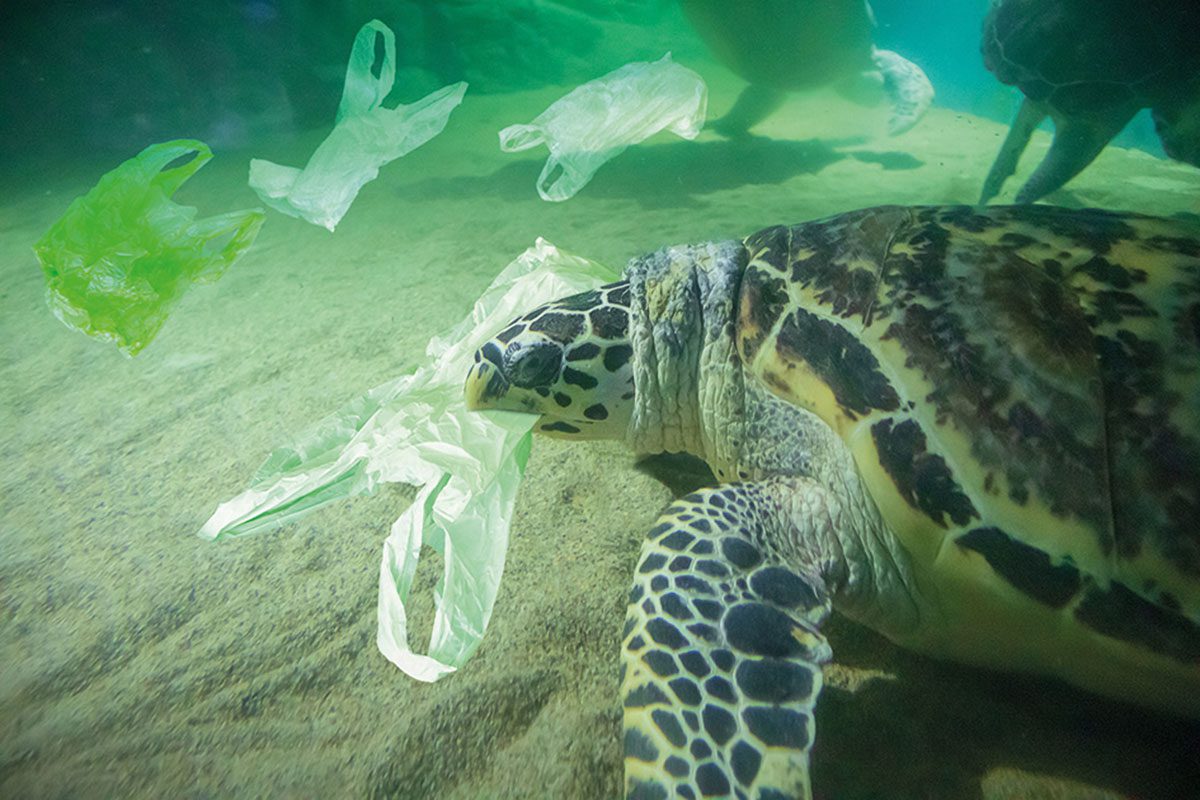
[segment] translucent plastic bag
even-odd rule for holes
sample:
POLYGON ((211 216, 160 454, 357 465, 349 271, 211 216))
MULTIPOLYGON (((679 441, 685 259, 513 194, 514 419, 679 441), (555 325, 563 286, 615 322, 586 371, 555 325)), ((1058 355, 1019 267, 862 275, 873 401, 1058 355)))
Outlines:
POLYGON ((467 88, 466 82, 448 85, 413 103, 389 109, 381 105, 393 87, 395 71, 395 36, 381 21, 373 20, 361 28, 354 42, 334 129, 313 154, 303 170, 252 158, 248 183, 266 204, 281 212, 334 230, 353 202, 362 186, 377 177, 380 166, 404 156, 442 132, 452 111, 460 104, 467 88), (372 74, 377 36, 383 36, 385 55, 377 77, 372 74))
POLYGON ((125 355, 134 356, 155 338, 173 307, 192 283, 213 283, 251 246, 265 218, 262 209, 243 210, 197 220, 195 208, 174 203, 170 197, 213 156, 207 145, 197 140, 176 140, 152 145, 103 176, 88 193, 76 199, 33 247, 45 275, 48 306, 66 326, 102 340, 114 342, 125 355))
POLYGON ((384 546, 380 572, 377 645, 386 657, 412 677, 431 682, 461 666, 477 648, 489 621, 504 566, 510 521, 529 450, 535 415, 502 412, 468 412, 462 388, 476 349, 529 306, 593 288, 617 277, 606 267, 560 252, 541 239, 497 276, 466 319, 428 344, 426 362, 414 373, 386 382, 346 405, 288 445, 273 452, 258 471, 250 488, 220 505, 199 533, 208 540, 256 532, 287 522, 338 498, 371 493, 382 483, 401 482, 422 487, 410 508, 395 522, 384 546), (427 655, 415 654, 408 645, 405 607, 423 543, 444 554, 444 575, 436 590, 436 615, 427 655))
POLYGON ((627 148, 665 129, 687 139, 695 139, 704 123, 707 103, 707 88, 701 77, 694 72, 673 62, 669 53, 658 61, 630 63, 600 78, 580 86, 554 103, 530 124, 508 126, 499 133, 501 149, 506 152, 521 151, 545 143, 551 153, 537 181, 537 192, 546 201, 563 201, 573 196, 588 183, 598 169, 627 148))

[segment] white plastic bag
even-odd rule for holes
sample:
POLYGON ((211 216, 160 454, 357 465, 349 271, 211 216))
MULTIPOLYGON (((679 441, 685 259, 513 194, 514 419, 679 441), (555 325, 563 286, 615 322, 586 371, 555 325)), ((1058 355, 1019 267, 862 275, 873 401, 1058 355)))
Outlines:
POLYGON ((220 505, 199 533, 210 540, 262 531, 293 520, 323 504, 345 497, 370 493, 382 483, 401 482, 422 487, 412 505, 395 522, 383 550, 379 582, 377 646, 385 656, 411 677, 431 682, 463 665, 478 645, 488 624, 503 570, 510 521, 529 450, 535 415, 496 411, 468 412, 462 389, 476 349, 517 316, 540 303, 593 288, 618 276, 603 266, 561 252, 542 239, 506 267, 459 325, 428 342, 426 363, 413 373, 385 383, 339 409, 288 445, 273 452, 257 472, 250 488, 220 505), (423 542, 444 555, 444 574, 435 594, 436 614, 427 655, 415 654, 408 644, 405 606, 423 542))
POLYGON ((395 68, 395 40, 393 32, 381 22, 373 20, 362 27, 355 39, 334 129, 313 154, 303 170, 253 158, 250 164, 249 183, 265 204, 285 214, 304 219, 333 231, 352 203, 361 187, 376 177, 380 166, 402 157, 442 132, 452 111, 459 105, 468 86, 464 82, 445 86, 413 104, 387 109, 381 105, 393 87, 395 68), (384 38, 385 56, 377 77, 372 74, 377 34, 384 38))
POLYGON ((666 129, 686 139, 695 139, 704 123, 707 103, 707 87, 698 74, 673 62, 669 52, 659 61, 630 63, 600 78, 580 86, 554 103, 530 124, 510 126, 499 132, 501 150, 508 152, 520 151, 545 143, 551 153, 538 179, 537 190, 543 200, 562 201, 570 198, 588 183, 600 166, 620 154, 628 147, 666 129))

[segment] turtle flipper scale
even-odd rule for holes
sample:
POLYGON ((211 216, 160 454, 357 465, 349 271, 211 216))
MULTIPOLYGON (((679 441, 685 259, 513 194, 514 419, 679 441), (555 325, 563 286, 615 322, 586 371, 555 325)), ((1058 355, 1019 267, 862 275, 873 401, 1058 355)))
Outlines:
POLYGON ((626 798, 737 796, 778 799, 811 797, 808 766, 814 731, 813 710, 822 685, 821 665, 832 655, 819 627, 831 610, 824 579, 817 572, 781 565, 763 534, 788 515, 779 500, 792 492, 792 484, 766 482, 757 484, 728 484, 692 494, 670 505, 644 543, 629 604, 623 653, 626 798))

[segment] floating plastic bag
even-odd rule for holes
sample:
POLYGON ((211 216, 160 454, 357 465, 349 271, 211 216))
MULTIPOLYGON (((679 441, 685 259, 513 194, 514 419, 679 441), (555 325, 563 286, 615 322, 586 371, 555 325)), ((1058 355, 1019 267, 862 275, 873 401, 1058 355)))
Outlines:
POLYGON ((46 279, 46 299, 53 313, 67 326, 98 339, 114 342, 125 355, 134 356, 155 338, 172 308, 192 283, 213 283, 252 245, 265 217, 261 209, 241 210, 196 221, 197 209, 172 202, 171 195, 213 156, 207 145, 197 140, 176 140, 152 145, 103 176, 88 193, 76 199, 33 247, 46 279), (189 161, 171 166, 191 154, 189 161))
POLYGON ((303 171, 255 158, 250 163, 249 184, 266 204, 280 212, 335 230, 363 185, 377 177, 380 166, 404 156, 442 132, 452 111, 459 105, 467 88, 466 82, 449 85, 410 105, 398 105, 391 110, 381 105, 393 87, 395 68, 395 36, 381 21, 373 20, 360 29, 354 43, 334 129, 313 154, 303 171), (382 35, 386 53, 377 78, 372 74, 377 35, 382 35))
POLYGON ((545 143, 551 153, 537 181, 538 194, 546 201, 563 201, 573 196, 588 183, 599 167, 628 148, 665 128, 686 139, 694 139, 704 124, 707 101, 707 87, 698 74, 673 62, 669 53, 658 61, 630 63, 600 78, 580 86, 554 103, 530 124, 510 126, 499 132, 501 150, 508 152, 521 151, 545 143))
POLYGON ((534 415, 495 411, 468 412, 462 388, 476 349, 531 305, 590 289, 617 276, 605 267, 560 252, 542 239, 507 267, 477 302, 471 314, 450 331, 428 342, 426 363, 412 374, 384 383, 338 410, 289 445, 273 452, 256 474, 251 488, 219 506, 200 532, 201 537, 215 539, 260 531, 288 521, 339 498, 370 493, 382 483, 401 482, 422 486, 410 508, 395 522, 384 546, 380 575, 377 645, 387 658, 412 677, 431 682, 461 666, 478 646, 489 620, 503 570, 510 520, 529 451, 534 415), (435 594, 436 614, 427 656, 414 653, 408 645, 405 607, 423 542, 444 554, 444 573, 435 594))

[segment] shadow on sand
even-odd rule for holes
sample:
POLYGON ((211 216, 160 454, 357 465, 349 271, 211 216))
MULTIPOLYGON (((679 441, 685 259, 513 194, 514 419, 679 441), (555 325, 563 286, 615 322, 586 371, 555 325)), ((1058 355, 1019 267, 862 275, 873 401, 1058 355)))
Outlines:
POLYGON ((982 780, 996 769, 1016 770, 1038 776, 1027 796, 1049 796, 1046 780, 1075 782, 1141 800, 1170 800, 1193 796, 1200 783, 1200 725, 1139 710, 1052 681, 996 673, 932 660, 907 652, 851 622, 834 619, 830 624, 835 656, 841 663, 878 667, 881 654, 897 680, 872 680, 854 693, 827 688, 818 704, 812 778, 820 796, 851 800, 886 797, 892 800, 983 800, 982 780))
MULTIPOLYGON (((910 154, 891 151, 878 152, 838 149, 859 144, 858 140, 827 141, 823 140, 790 141, 748 136, 740 139, 695 142, 679 141, 647 146, 635 145, 599 169, 589 184, 580 191, 579 197, 634 200, 646 208, 693 207, 700 196, 750 185, 777 185, 799 175, 816 174, 835 162, 848 158, 881 165, 886 170, 915 169, 924 163, 910 154)), ((458 196, 472 198, 529 196, 544 164, 544 149, 538 157, 517 159, 486 176, 469 176, 427 180, 405 187, 405 194, 435 198, 458 196)))

